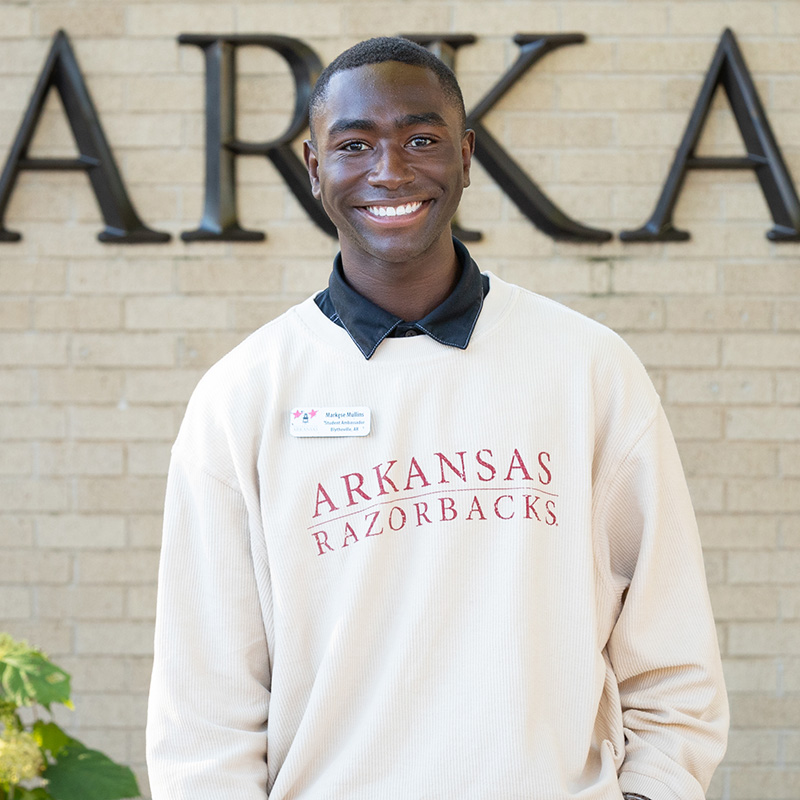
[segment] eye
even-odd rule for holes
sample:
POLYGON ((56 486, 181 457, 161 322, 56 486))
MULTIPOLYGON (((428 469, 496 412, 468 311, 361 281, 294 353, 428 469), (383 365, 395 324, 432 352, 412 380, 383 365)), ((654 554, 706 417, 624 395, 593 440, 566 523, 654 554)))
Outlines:
POLYGON ((419 135, 412 137, 409 143, 412 148, 421 148, 433 143, 434 139, 431 137, 423 135, 419 135))
POLYGON ((346 152, 360 152, 367 149, 366 143, 361 141, 348 141, 343 144, 340 149, 346 152))

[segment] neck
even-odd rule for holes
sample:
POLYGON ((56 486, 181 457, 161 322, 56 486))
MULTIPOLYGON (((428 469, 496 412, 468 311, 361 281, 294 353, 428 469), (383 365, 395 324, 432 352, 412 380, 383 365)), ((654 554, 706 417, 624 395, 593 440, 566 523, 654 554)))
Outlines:
POLYGON ((342 241, 342 265, 346 279, 353 288, 376 305, 406 321, 415 321, 423 318, 446 299, 454 288, 460 276, 460 269, 452 240, 449 235, 433 247, 413 260, 399 263, 380 260, 354 251, 342 241))

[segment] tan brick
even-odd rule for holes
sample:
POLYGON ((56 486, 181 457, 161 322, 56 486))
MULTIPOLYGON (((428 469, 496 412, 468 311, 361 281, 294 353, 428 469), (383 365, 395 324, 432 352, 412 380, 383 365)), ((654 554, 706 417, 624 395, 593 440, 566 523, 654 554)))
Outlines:
POLYGON ((170 442, 162 443, 132 443, 128 445, 128 471, 131 475, 144 476, 162 476, 166 474, 169 465, 170 451, 170 442))
POLYGON ((161 408, 127 407, 113 409, 88 406, 72 409, 70 416, 70 432, 76 439, 93 440, 171 440, 175 434, 171 410, 161 408))
MULTIPOLYGON (((591 76, 564 77, 559 80, 559 109, 566 111, 657 111, 663 109, 662 88, 659 82, 650 77, 615 77, 591 76)), ((663 176, 663 168, 659 168, 659 177, 663 176)))
POLYGON ((776 304, 775 314, 777 326, 779 330, 783 330, 800 331, 800 302, 794 301, 789 301, 785 302, 780 302, 776 304))
POLYGON ((783 296, 800 293, 800 276, 794 265, 767 261, 763 263, 728 264, 723 267, 723 275, 724 289, 728 293, 753 295, 764 294, 773 294, 783 296))
POLYGON ((257 301, 253 300, 237 300, 232 303, 232 316, 234 329, 238 331, 253 331, 281 315, 290 308, 305 299, 305 296, 295 295, 286 299, 257 301))
POLYGON ((34 375, 32 370, 15 369, 14 370, 3 368, 3 379, 0 383, 0 402, 5 403, 27 403, 32 401, 33 397, 34 375))
POLYGON ((772 516, 752 514, 719 515, 719 514, 700 514, 697 518, 703 546, 710 548, 723 548, 729 550, 756 550, 774 547, 778 540, 778 528, 776 519, 772 516))
POLYGON ((19 548, 29 547, 33 546, 34 541, 33 536, 33 522, 29 516, 15 516, 4 513, 0 517, 0 548, 8 548, 12 547, 19 548))
POLYGON ((382 31, 422 33, 437 33, 449 29, 450 19, 449 9, 446 5, 414 4, 389 4, 376 2, 364 5, 355 5, 344 8, 341 22, 342 30, 347 32, 349 36, 356 37, 352 44, 357 39, 375 35, 375 31, 382 31))
POLYGON ((102 38, 94 39, 89 46, 76 47, 78 59, 86 75, 154 74, 177 73, 178 63, 178 49, 173 37, 177 35, 171 33, 168 39, 146 39, 102 38))
POLYGON ((594 264, 582 261, 566 261, 537 260, 524 263, 510 263, 502 269, 503 278, 540 294, 549 295, 564 293, 572 293, 591 292, 594 264))
POLYGON ((31 9, 23 6, 13 5, 0 6, 0 38, 4 39, 25 38, 32 36, 32 13, 31 9))
MULTIPOLYGON (((76 652, 83 654, 101 655, 120 654, 151 654, 153 647, 153 623, 116 621, 112 622, 85 622, 76 629, 76 652)), ((130 712, 119 722, 127 727, 137 719, 143 723, 144 709, 140 709, 141 713, 133 716, 130 712)), ((113 715, 108 710, 102 724, 109 724, 113 715)), ((86 724, 91 724, 86 718, 85 712, 82 707, 82 716, 86 724)))
POLYGON ((108 4, 82 2, 79 7, 71 7, 62 5, 42 6, 36 9, 38 31, 40 35, 52 36, 59 28, 65 29, 74 40, 99 37, 120 36, 124 30, 124 8, 108 4))
POLYGON ((38 374, 38 392, 41 401, 49 403, 117 403, 122 396, 123 377, 121 372, 108 369, 83 369, 79 370, 63 369, 61 370, 40 370, 38 374))
POLYGON ((228 32, 234 29, 234 8, 218 4, 161 3, 151 4, 127 5, 126 28, 129 36, 138 37, 168 37, 174 40, 180 33, 213 32, 228 32))
POLYGON ((723 659, 723 669, 725 677, 726 686, 729 693, 754 692, 773 693, 777 691, 778 683, 778 667, 775 658, 735 658, 723 659))
POLYGON ((39 330, 113 330, 121 326, 121 309, 119 301, 114 298, 83 297, 83 298, 36 299, 34 307, 34 324, 39 330))
POLYGON ((783 668, 782 683, 782 689, 788 692, 800 692, 800 659, 787 657, 782 659, 783 668))
POLYGON ((137 619, 155 620, 156 602, 156 586, 138 586, 127 589, 126 617, 137 619))
POLYGON ((147 515, 139 514, 129 516, 128 520, 129 542, 130 546, 136 548, 156 548, 160 547, 161 540, 162 520, 162 515, 159 513, 147 515))
POLYGON ((680 448, 681 458, 686 475, 713 476, 773 476, 777 474, 777 448, 772 445, 726 442, 714 442, 712 443, 683 443, 680 448))
POLYGON ((69 507, 70 495, 68 484, 64 481, 55 480, 15 479, 0 480, 0 507, 7 511, 63 511, 69 507))
POLYGON ((125 659, 126 674, 125 677, 125 686, 132 692, 136 693, 147 694, 149 690, 153 661, 152 657, 144 656, 132 656, 125 659))
POLYGON ((65 364, 67 359, 67 336, 60 334, 27 333, 0 333, 0 365, 7 366, 47 366, 65 364))
POLYGON ((792 477, 800 477, 800 444, 786 444, 780 447, 779 459, 780 469, 780 474, 792 477))
POLYGON ((185 403, 202 375, 203 370, 179 369, 144 370, 132 370, 127 373, 125 391, 127 399, 132 403, 162 404, 185 403))
POLYGON ((71 350, 74 363, 78 365, 118 367, 122 366, 141 367, 168 366, 175 364, 177 346, 173 336, 159 333, 130 333, 81 334, 73 337, 71 350))
POLYGON ((197 332, 193 332, 182 337, 179 360, 179 364, 184 367, 201 367, 208 368, 242 341, 246 337, 239 333, 229 333, 223 332, 215 334, 208 334, 197 332))
MULTIPOLYGON (((202 293, 217 294, 244 294, 249 295, 279 292, 281 287, 281 274, 284 269, 291 269, 293 265, 266 265, 263 258, 218 261, 210 260, 179 262, 177 274, 179 289, 188 294, 202 293)), ((331 262, 324 262, 329 272, 331 262)))
POLYGON ((800 770, 788 770, 774 766, 770 768, 760 768, 736 769, 731 772, 731 800, 760 800, 760 798, 770 798, 770 800, 795 800, 800 794, 800 770))
POLYGON ((779 596, 776 587, 749 587, 718 585, 710 589, 711 598, 715 619, 720 620, 774 620, 778 618, 779 602, 779 596))
POLYGON ((786 333, 777 334, 759 333, 751 334, 728 334, 723 339, 723 356, 725 365, 738 366, 785 367, 796 367, 800 362, 800 334, 786 333))
POLYGON ((131 150, 126 159, 126 175, 131 182, 141 184, 167 184, 174 185, 202 183, 204 158, 201 152, 162 148, 149 148, 142 150, 131 150))
MULTIPOLYGON (((19 476, 31 476, 34 460, 32 443, 12 443, 4 441, 0 451, 0 475, 19 476)), ((0 425, 4 425, 3 421, 5 409, 0 409, 0 425)), ((2 430, 4 439, 8 439, 4 426, 2 430)))
MULTIPOLYGON (((679 2, 670 4, 670 32, 679 35, 700 35, 718 37, 725 27, 732 27, 735 31, 745 33, 750 36, 760 34, 767 35, 775 31, 773 14, 765 8, 763 2, 744 2, 740 0, 734 3, 726 2, 679 2)), ((715 46, 709 44, 708 58, 709 62, 715 46)))
MULTIPOLYGON (((41 67, 47 52, 47 44, 33 39, 19 29, 18 38, 8 40, 3 42, 3 46, 0 50, 0 74, 23 75, 37 74, 41 67)), ((20 19, 20 24, 24 25, 20 19)))
MULTIPOLYGON (((555 74, 562 73, 593 74, 614 72, 618 71, 617 43, 591 37, 581 45, 560 48, 554 51, 534 68, 538 74, 555 74)), ((503 33, 516 29, 512 26, 503 31, 503 33)), ((534 13, 538 16, 540 5, 534 13)), ((535 30, 543 30, 538 24, 535 30)))
POLYGON ((0 615, 3 620, 12 619, 29 619, 32 615, 31 589, 25 587, 5 586, 0 586, 0 615))
POLYGON ((703 513, 722 511, 725 507, 725 484, 721 478, 711 477, 687 476, 687 482, 694 507, 697 513, 703 513))
POLYGON ((593 148, 610 147, 614 142, 614 119, 606 115, 571 115, 515 114, 507 119, 503 143, 509 147, 527 148, 532 146, 537 148, 561 148, 589 147, 593 148))
POLYGON ((0 300, 0 329, 5 330, 23 330, 29 327, 31 318, 30 307, 30 303, 24 299, 12 299, 8 300, 0 300))
POLYGON ((725 553, 721 551, 712 551, 706 550, 704 553, 704 564, 706 579, 709 586, 712 586, 724 583, 726 578, 726 560, 725 553))
POLYGON ((667 378, 667 398, 669 402, 684 403, 764 404, 772 403, 774 397, 772 376, 766 372, 722 371, 671 371, 667 378))
POLYGON ((70 556, 64 553, 51 552, 32 549, 15 549, 10 547, 3 550, 3 570, 0 574, 0 584, 64 584, 70 582, 72 574, 72 561, 70 556))
POLYGON ((117 552, 81 552, 77 557, 77 569, 82 584, 107 584, 112 585, 155 584, 157 574, 159 553, 155 551, 133 550, 128 549, 117 552))
POLYGON ((781 588, 780 599, 781 619, 788 620, 796 620, 800 619, 800 587, 795 588, 781 588))
POLYGON ((795 441, 800 440, 800 409, 789 407, 770 408, 736 408, 726 411, 726 437, 733 440, 758 440, 767 441, 776 440, 795 441))
POLYGON ((121 548, 125 545, 125 522, 123 516, 88 514, 65 514, 42 516, 37 519, 37 543, 41 548, 75 550, 121 548))
POLYGON ((193 76, 180 76, 167 75, 163 76, 137 76, 129 79, 127 85, 127 108, 132 111, 141 111, 151 113, 162 111, 176 112, 197 111, 204 111, 205 107, 203 81, 193 76))
POLYGON ((168 293, 172 287, 172 261, 168 259, 149 258, 142 261, 118 261, 108 262, 76 261, 70 265, 69 286, 72 292, 79 294, 108 295, 133 294, 155 294, 168 293))
POLYGON ((227 327, 228 321, 227 300, 220 298, 179 297, 145 298, 136 297, 125 300, 125 327, 134 330, 178 330, 183 329, 194 330, 223 329, 227 327))
POLYGON ((165 483, 163 479, 132 477, 124 478, 79 478, 76 485, 76 506, 79 511, 133 511, 160 510, 163 506, 165 483))
POLYGON ((74 587, 39 588, 37 592, 37 608, 39 615, 44 619, 117 619, 121 617, 123 610, 124 594, 121 588, 105 586, 101 587, 73 586, 74 587))
POLYGON ((757 183, 746 185, 729 185, 725 187, 723 200, 724 206, 724 215, 727 220, 749 220, 757 219, 766 221, 770 219, 770 214, 763 195, 757 183))
MULTIPOLYGON (((287 4, 265 3, 241 4, 237 10, 237 29, 242 33, 265 32, 275 31, 276 18, 280 20, 280 31, 307 41, 311 37, 323 36, 330 37, 338 35, 345 31, 355 33, 352 29, 343 25, 342 18, 347 12, 347 7, 342 4, 312 2, 299 5, 287 4)), ((360 6, 358 11, 370 9, 371 6, 360 6)), ((386 23, 382 23, 381 30, 386 29, 386 23)))
POLYGON ((646 41, 638 40, 620 41, 617 46, 618 64, 621 71, 639 73, 665 73, 688 72, 692 73, 705 72, 713 54, 713 48, 705 42, 669 38, 661 41, 646 41))
POLYGON ((780 524, 780 542, 783 547, 796 549, 800 549, 800 518, 795 515, 781 519, 780 524))
MULTIPOLYGON (((144 727, 146 715, 146 699, 139 694, 103 693, 103 694, 85 694, 79 707, 82 726, 118 728, 144 727)), ((126 641, 135 645, 137 650, 147 650, 145 640, 148 628, 151 640, 153 627, 135 623, 118 623, 118 630, 112 623, 95 623, 82 626, 77 635, 78 652, 103 655, 123 646, 126 641)), ((122 649, 120 653, 133 652, 122 649)), ((149 649, 152 650, 152 641, 149 649)))
POLYGON ((668 405, 665 409, 673 434, 677 441, 710 440, 716 440, 722 438, 723 420, 721 411, 715 408, 692 406, 678 406, 668 405))
POLYGON ((780 372, 776 373, 776 399, 778 403, 785 404, 800 404, 800 373, 795 371, 783 373, 780 372))
MULTIPOLYGON (((786 695, 779 697, 754 692, 730 695, 731 726, 736 728, 767 729, 798 727, 800 723, 800 695, 786 695)), ((753 798, 773 797, 772 793, 766 792, 752 795, 753 798)))
POLYGON ((0 408, 0 429, 4 439, 59 439, 64 437, 66 430, 64 409, 41 406, 30 407, 12 407, 0 408))
POLYGON ((65 476, 76 475, 120 475, 123 470, 122 445, 116 444, 95 444, 67 442, 40 443, 37 449, 39 475, 61 475, 65 476))
POLYGON ((654 367, 717 366, 719 362, 719 345, 717 336, 709 334, 632 332, 625 335, 625 339, 637 354, 646 367, 654 367))
POLYGON ((591 32, 592 37, 607 36, 619 37, 643 35, 662 35, 667 31, 668 17, 668 7, 666 3, 641 2, 634 3, 616 2, 570 2, 562 5, 562 25, 564 30, 591 32))
MULTIPOLYGON (((72 644, 73 632, 71 624, 65 621, 41 621, 35 620, 11 620, 3 624, 4 631, 16 639, 26 641, 32 646, 45 651, 48 656, 58 663, 61 661, 63 655, 72 652, 72 644)), ((53 712, 59 713, 60 706, 53 706, 53 712)))
POLYGON ((84 658, 71 655, 60 660, 58 664, 72 676, 71 684, 73 691, 80 692, 90 691, 95 692, 118 691, 125 682, 125 661, 116 657, 105 657, 95 656, 91 658, 84 658))
POLYGON ((771 302, 736 298, 721 298, 713 297, 683 297, 666 299, 667 326, 673 329, 698 330, 753 330, 772 328, 773 307, 771 302))
POLYGON ((763 73, 784 73, 797 74, 800 69, 800 55, 797 51, 796 43, 791 39, 784 40, 773 38, 766 41, 749 41, 744 48, 744 52, 749 68, 754 74, 763 73))
MULTIPOLYGON (((649 184, 659 179, 665 170, 659 159, 633 151, 570 151, 566 150, 561 152, 558 162, 558 177, 561 182, 576 184, 606 184, 617 185, 621 182, 627 184, 649 184)), ((536 170, 539 180, 546 180, 541 170, 536 170)))
POLYGON ((790 551, 780 552, 748 551, 734 551, 728 554, 728 581, 733 584, 791 584, 797 582, 797 576, 800 572, 800 552, 790 551))
POLYGON ((578 297, 568 299, 567 305, 617 331, 624 330, 650 330, 663 328, 664 317, 663 304, 660 299, 641 297, 624 298, 608 296, 606 297, 578 297))
POLYGON ((794 731, 784 732, 784 755, 787 764, 800 765, 800 732, 794 731))
POLYGON ((757 508, 774 512, 787 512, 800 511, 800 479, 753 479, 749 480, 733 479, 728 482, 728 507, 733 510, 751 511, 757 508))

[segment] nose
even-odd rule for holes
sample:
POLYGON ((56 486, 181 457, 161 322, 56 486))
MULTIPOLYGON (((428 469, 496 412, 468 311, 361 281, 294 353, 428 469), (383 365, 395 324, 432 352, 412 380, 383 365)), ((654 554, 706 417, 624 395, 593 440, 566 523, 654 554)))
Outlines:
POLYGON ((415 176, 407 160, 407 155, 404 148, 400 145, 389 144, 377 149, 375 160, 368 176, 368 182, 373 186, 380 186, 391 190, 396 189, 413 181, 415 176))

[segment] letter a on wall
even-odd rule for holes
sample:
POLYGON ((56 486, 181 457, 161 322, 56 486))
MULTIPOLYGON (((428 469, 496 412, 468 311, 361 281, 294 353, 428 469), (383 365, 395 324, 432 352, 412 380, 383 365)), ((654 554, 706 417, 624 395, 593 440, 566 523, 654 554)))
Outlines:
POLYGON ((155 231, 145 226, 137 214, 129 198, 73 51, 65 31, 59 31, 55 37, 0 179, 0 241, 20 241, 21 234, 5 229, 4 218, 20 170, 81 170, 86 172, 99 205, 106 227, 97 237, 103 242, 126 243, 167 242, 170 234, 155 231), (79 152, 78 159, 54 158, 31 158, 28 152, 48 94, 53 86, 58 90, 79 152))
POLYGON ((754 169, 775 225, 766 235, 773 241, 800 241, 800 203, 790 175, 768 121, 753 81, 732 31, 726 28, 717 48, 655 210, 649 220, 639 229, 620 232, 620 239, 627 241, 681 241, 689 239, 690 233, 674 228, 672 215, 688 169, 754 169), (724 88, 748 154, 741 157, 719 157, 697 156, 696 150, 715 92, 720 85, 724 88))

